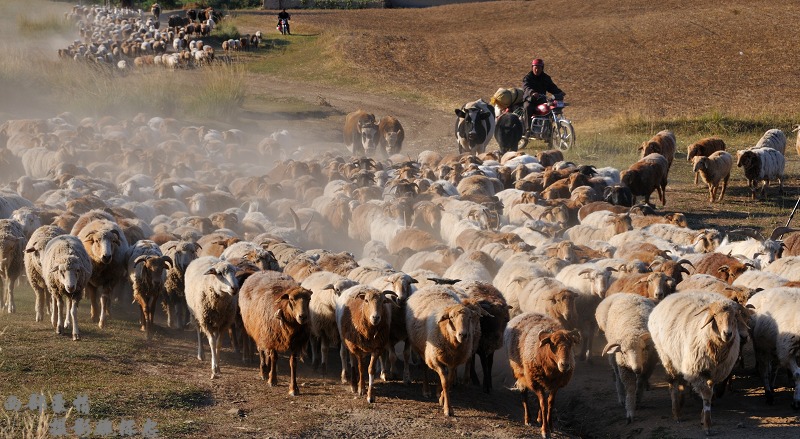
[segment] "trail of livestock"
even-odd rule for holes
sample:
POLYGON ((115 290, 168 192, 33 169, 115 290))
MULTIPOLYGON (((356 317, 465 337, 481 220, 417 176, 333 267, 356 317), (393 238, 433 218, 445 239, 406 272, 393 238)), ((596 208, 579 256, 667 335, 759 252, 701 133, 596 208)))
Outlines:
MULTIPOLYGON (((313 150, 287 130, 257 136, 237 129, 214 130, 163 117, 83 118, 67 113, 48 119, 12 119, 0 125, 1 170, 10 182, 0 196, 0 217, 3 319, 22 318, 34 323, 35 334, 61 345, 96 346, 101 357, 109 334, 120 338, 119 328, 136 327, 143 351, 128 374, 151 374, 160 355, 183 358, 160 372, 211 388, 206 410, 247 401, 225 424, 207 422, 197 431, 170 430, 169 437, 321 436, 574 436, 589 437, 635 435, 644 430, 652 436, 790 437, 798 430, 800 331, 794 317, 800 312, 800 232, 779 227, 768 238, 753 230, 689 229, 684 213, 656 211, 649 199, 655 191, 662 207, 667 203, 670 171, 679 165, 676 134, 663 130, 641 144, 641 159, 622 170, 564 161, 561 151, 484 153, 495 126, 488 122, 477 139, 456 128, 453 153, 402 151, 405 134, 398 118, 355 110, 342 119, 343 145, 328 151, 313 150), (30 288, 15 285, 25 270, 30 288)), ((734 153, 753 199, 770 197, 769 182, 785 178, 785 134, 770 129, 754 147, 734 153)), ((706 139, 688 147, 692 167, 708 186, 710 202, 723 202, 735 160, 721 139, 706 139)), ((33 377, 23 386, 5 383, 10 392, 44 385, 48 374, 33 377)), ((4 334, 2 352, 12 354, 26 347, 4 334)), ((38 364, 22 364, 19 378, 38 364)), ((178 404, 165 398, 153 408, 178 404)))

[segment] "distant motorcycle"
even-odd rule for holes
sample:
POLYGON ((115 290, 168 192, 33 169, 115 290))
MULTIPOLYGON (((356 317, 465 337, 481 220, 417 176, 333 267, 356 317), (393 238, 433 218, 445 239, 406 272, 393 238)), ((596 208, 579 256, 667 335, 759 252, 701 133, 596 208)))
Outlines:
POLYGON ((280 18, 278 24, 276 28, 283 35, 288 35, 290 32, 289 21, 288 19, 280 18))
MULTIPOLYGON (((575 133, 571 121, 567 119, 563 116, 563 108, 570 105, 559 100, 550 100, 535 107, 529 125, 530 129, 528 133, 523 133, 521 149, 525 147, 531 138, 542 140, 549 143, 552 148, 562 150, 567 150, 575 145, 575 133)), ((524 108, 520 105, 512 111, 519 116, 522 121, 525 116, 524 108)))

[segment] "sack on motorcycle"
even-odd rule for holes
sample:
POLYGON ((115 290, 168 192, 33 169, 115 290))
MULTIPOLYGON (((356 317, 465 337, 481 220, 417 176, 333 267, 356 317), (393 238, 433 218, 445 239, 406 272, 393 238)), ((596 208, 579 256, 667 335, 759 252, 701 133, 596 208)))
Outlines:
POLYGON ((495 105, 501 109, 505 109, 512 106, 520 104, 523 102, 523 88, 512 88, 508 89, 500 87, 490 100, 490 105, 495 105))

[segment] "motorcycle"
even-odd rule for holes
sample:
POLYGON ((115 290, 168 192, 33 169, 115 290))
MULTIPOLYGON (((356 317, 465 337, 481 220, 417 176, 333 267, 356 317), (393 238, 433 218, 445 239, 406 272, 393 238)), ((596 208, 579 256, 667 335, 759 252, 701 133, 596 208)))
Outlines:
POLYGON ((280 18, 278 24, 276 28, 277 28, 283 36, 289 34, 289 21, 288 19, 280 18))
MULTIPOLYGON (((563 116, 563 108, 570 105, 562 101, 548 99, 548 101, 535 107, 529 123, 529 129, 528 133, 524 133, 522 139, 521 149, 525 147, 531 138, 542 140, 548 143, 552 149, 567 150, 575 145, 575 133, 571 121, 563 116)), ((522 105, 513 110, 522 121, 526 115, 522 105)))

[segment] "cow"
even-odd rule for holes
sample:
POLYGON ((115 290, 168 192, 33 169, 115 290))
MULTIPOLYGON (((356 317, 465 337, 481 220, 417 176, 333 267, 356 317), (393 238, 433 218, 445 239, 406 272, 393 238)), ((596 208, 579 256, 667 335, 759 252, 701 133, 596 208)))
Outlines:
POLYGON ((493 136, 496 122, 494 114, 494 108, 481 99, 466 104, 460 109, 456 109, 455 113, 457 117, 455 128, 459 153, 467 152, 468 151, 473 155, 485 152, 485 148, 487 144, 493 136))
POLYGON ((347 114, 343 132, 344 144, 354 156, 374 155, 378 145, 378 128, 374 114, 370 114, 362 110, 358 110, 347 114))
POLYGON ((384 116, 380 121, 378 125, 379 137, 379 148, 382 153, 385 151, 390 155, 399 153, 401 149, 404 138, 404 131, 402 125, 395 117, 389 116, 384 116))
POLYGON ((155 20, 159 20, 161 12, 161 8, 159 4, 157 3, 153 3, 150 10, 155 19, 155 20))
POLYGON ((523 124, 519 117, 515 114, 510 112, 506 112, 497 118, 494 137, 500 148, 501 153, 505 153, 511 151, 517 151, 519 142, 523 134, 523 124))

